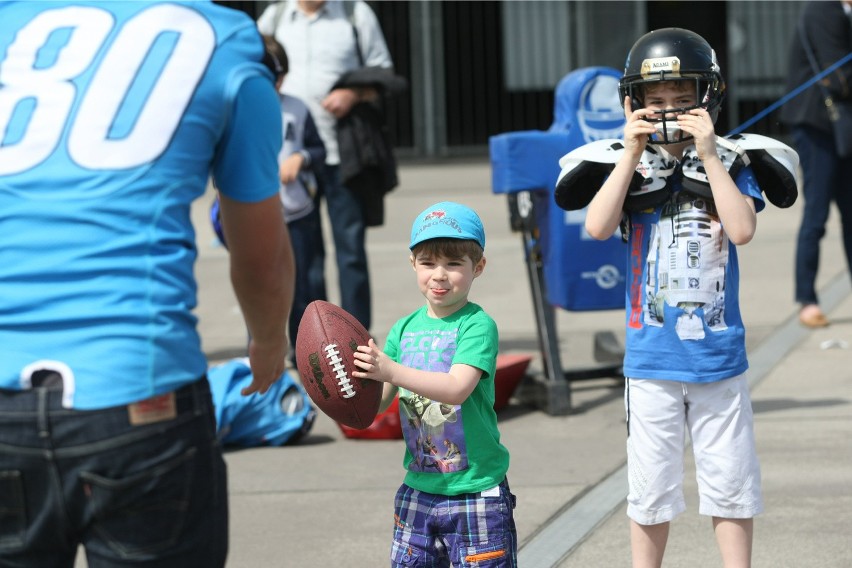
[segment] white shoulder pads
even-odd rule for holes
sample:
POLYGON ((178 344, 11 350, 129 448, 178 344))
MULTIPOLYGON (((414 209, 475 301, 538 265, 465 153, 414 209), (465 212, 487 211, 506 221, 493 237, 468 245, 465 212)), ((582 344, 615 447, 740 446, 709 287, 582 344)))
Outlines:
POLYGON ((759 186, 772 204, 780 208, 790 207, 796 200, 798 194, 796 178, 799 160, 798 155, 792 148, 777 140, 769 137, 753 134, 739 134, 726 138, 746 151, 759 186))
POLYGON ((641 157, 626 197, 624 207, 625 211, 640 211, 657 206, 665 202, 671 194, 671 188, 669 184, 669 179, 677 167, 677 160, 663 148, 647 145, 641 157))
POLYGON ((798 165, 798 154, 789 146, 773 138, 761 135, 744 133, 735 135, 725 138, 725 140, 735 143, 746 151, 757 150, 765 150, 777 159, 789 162, 791 172, 795 173, 795 170, 798 165))
POLYGON ((585 144, 576 148, 563 156, 559 161, 560 168, 563 168, 563 173, 572 163, 577 165, 583 161, 614 164, 619 160, 623 152, 623 141, 619 139, 602 139, 585 144))
POLYGON ((556 183, 554 197, 556 204, 561 208, 567 210, 579 210, 587 206, 601 186, 623 153, 623 142, 619 139, 604 139, 589 143, 574 149, 559 160, 559 164, 562 169, 556 183))
MULTIPOLYGON (((708 199, 712 199, 712 193, 703 164, 699 159, 694 145, 685 149, 682 159, 681 166, 683 174, 683 189, 691 194, 708 199)), ((732 141, 716 136, 717 152, 723 165, 729 173, 731 177, 735 179, 741 169, 749 164, 750 160, 745 150, 732 141)))
MULTIPOLYGON (((579 147, 562 157, 559 162, 562 169, 557 181, 554 196, 557 206, 567 210, 577 210, 586 207, 600 188, 624 152, 623 140, 617 139, 607 139, 593 142, 579 147)), ((663 150, 648 146, 644 152, 630 185, 624 207, 629 210, 642 210, 656 205, 666 200, 670 192, 661 190, 668 189, 668 178, 674 171, 677 162, 663 150)))

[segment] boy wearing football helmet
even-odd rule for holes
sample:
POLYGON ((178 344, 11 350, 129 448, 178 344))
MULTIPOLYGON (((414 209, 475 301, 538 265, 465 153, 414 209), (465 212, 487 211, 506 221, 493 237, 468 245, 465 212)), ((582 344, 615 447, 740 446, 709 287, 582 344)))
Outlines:
POLYGON ((757 213, 765 204, 747 153, 736 144, 716 136, 714 126, 726 88, 712 47, 700 36, 685 29, 669 28, 651 32, 639 38, 629 53, 619 90, 626 117, 623 148, 618 147, 612 170, 587 207, 586 229, 594 238, 607 239, 621 226, 629 247, 626 349, 624 364, 629 483, 628 514, 630 518, 633 567, 661 566, 671 520, 685 510, 682 486, 686 432, 692 440, 700 498, 699 513, 711 516, 725 567, 750 565, 754 516, 763 511, 759 466, 755 450, 752 412, 745 372, 748 366, 738 299, 738 271, 736 246, 747 244, 755 234, 757 213))

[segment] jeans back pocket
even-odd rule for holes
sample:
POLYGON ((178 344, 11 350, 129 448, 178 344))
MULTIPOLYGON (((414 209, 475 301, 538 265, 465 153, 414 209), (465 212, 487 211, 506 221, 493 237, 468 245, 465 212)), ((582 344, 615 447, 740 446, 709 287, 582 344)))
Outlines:
POLYGON ((175 545, 184 526, 189 508, 195 473, 195 457, 197 449, 191 448, 184 453, 141 471, 120 479, 109 478, 90 472, 84 472, 80 474, 95 520, 93 528, 116 553, 127 559, 138 558, 158 553, 175 545))
POLYGON ((0 550, 10 550, 17 549, 23 546, 25 537, 27 517, 21 471, 15 470, 0 471, 0 550))

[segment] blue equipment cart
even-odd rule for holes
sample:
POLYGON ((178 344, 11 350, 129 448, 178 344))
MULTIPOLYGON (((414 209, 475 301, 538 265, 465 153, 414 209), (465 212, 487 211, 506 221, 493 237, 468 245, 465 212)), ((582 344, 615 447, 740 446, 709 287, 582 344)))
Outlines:
POLYGON ((549 130, 509 132, 491 137, 489 141, 492 170, 492 192, 508 196, 511 228, 521 233, 534 307, 545 377, 536 385, 544 391, 536 396, 538 405, 550 414, 561 415, 570 412, 570 380, 621 376, 621 363, 593 369, 566 371, 561 364, 553 307, 574 311, 624 309, 626 249, 618 234, 605 241, 594 240, 584 230, 585 211, 564 211, 554 204, 553 192, 560 170, 559 159, 573 149, 595 140, 623 137, 624 116, 616 88, 622 73, 609 67, 588 67, 575 70, 561 80, 555 91, 554 121, 549 130))

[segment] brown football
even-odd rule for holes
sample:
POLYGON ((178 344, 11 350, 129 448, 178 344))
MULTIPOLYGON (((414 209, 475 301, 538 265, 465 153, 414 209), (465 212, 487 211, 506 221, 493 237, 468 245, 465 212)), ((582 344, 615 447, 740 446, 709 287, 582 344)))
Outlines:
POLYGON ((315 405, 332 419, 344 425, 358 429, 364 429, 370 426, 376 415, 381 402, 382 382, 352 377, 352 372, 357 370, 353 354, 358 345, 366 345, 370 337, 368 331, 350 314, 341 308, 328 302, 317 300, 308 305, 300 322, 295 349, 296 361, 303 386, 315 405))

